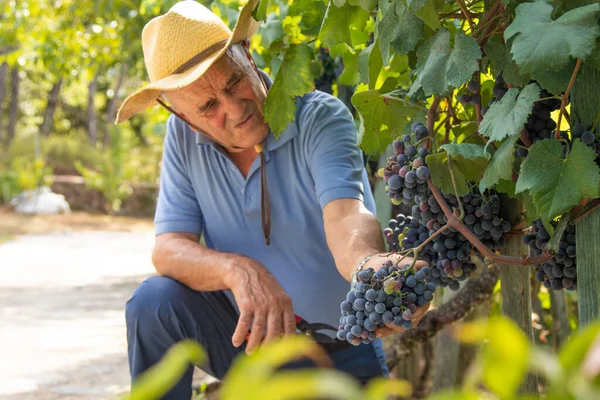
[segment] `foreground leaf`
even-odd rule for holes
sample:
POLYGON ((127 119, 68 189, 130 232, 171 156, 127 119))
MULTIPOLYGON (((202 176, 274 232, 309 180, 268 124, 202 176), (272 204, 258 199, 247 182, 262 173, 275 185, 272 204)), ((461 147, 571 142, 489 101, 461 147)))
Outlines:
POLYGON ((386 96, 375 90, 370 90, 355 94, 352 98, 352 103, 359 113, 361 124, 359 131, 359 140, 361 147, 367 154, 380 153, 385 152, 386 147, 398 136, 402 134, 405 127, 409 119, 414 119, 421 113, 419 109, 406 103, 400 99, 390 99, 386 96))
POLYGON ((375 378, 369 382, 365 390, 365 394, 362 398, 366 400, 379 400, 388 398, 391 395, 402 397, 408 397, 412 392, 412 387, 410 383, 406 381, 397 380, 385 378, 375 378))
POLYGON ((308 357, 313 360, 318 367, 329 367, 333 364, 324 349, 306 336, 298 335, 286 336, 280 340, 261 347, 249 356, 243 355, 234 361, 224 380, 220 392, 221 398, 231 400, 244 398, 250 393, 261 393, 271 379, 278 368, 290 362, 298 360, 304 357, 308 357))
POLYGON ((266 120, 277 139, 281 134, 294 119, 296 110, 296 97, 314 90, 314 82, 310 67, 310 63, 313 58, 313 50, 306 44, 290 45, 290 46, 284 57, 275 79, 267 97, 264 111, 266 120))
POLYGON ((529 190, 531 194, 540 217, 547 222, 569 210, 585 198, 598 198, 599 169, 595 162, 596 155, 593 149, 585 145, 578 138, 572 143, 572 148, 566 158, 562 157, 563 143, 557 140, 547 139, 539 141, 529 148, 528 156, 521 166, 521 173, 516 188, 517 193, 529 190))
POLYGON ((488 144, 492 141, 499 141, 507 137, 520 134, 527 119, 533 108, 534 101, 538 99, 540 94, 540 88, 537 84, 533 83, 528 85, 519 93, 519 89, 513 88, 509 89, 502 99, 492 104, 482 121, 479 130, 481 134, 492 139, 488 144))
POLYGON ((593 50, 596 38, 600 35, 600 30, 597 19, 600 12, 600 4, 594 4, 574 9, 564 14, 553 22, 551 16, 553 9, 552 5, 539 1, 531 3, 522 3, 516 9, 516 18, 505 31, 505 40, 514 37, 511 50, 515 60, 523 72, 530 73, 539 70, 558 70, 566 66, 570 57, 585 59, 593 50))
MULTIPOLYGON (((275 374, 261 387, 260 394, 260 399, 298 399, 321 398, 357 400, 363 399, 360 386, 350 375, 337 370, 317 369, 307 369, 303 370, 282 371, 275 374)), ((227 398, 223 397, 223 400, 236 400, 243 397, 235 397, 227 398)), ((244 388, 240 388, 240 395, 247 393, 244 388)))
POLYGON ((195 341, 189 339, 179 342, 171 347, 163 357, 160 362, 149 369, 136 380, 129 395, 124 399, 129 400, 148 400, 161 398, 181 379, 190 365, 198 365, 202 363, 206 360, 206 356, 201 346, 195 341))
POLYGON ((459 334, 462 341, 473 343, 485 342, 480 356, 483 362, 483 379, 488 388, 504 399, 511 398, 525 376, 529 362, 530 347, 527 337, 510 318, 502 317, 478 321, 464 325, 459 334))

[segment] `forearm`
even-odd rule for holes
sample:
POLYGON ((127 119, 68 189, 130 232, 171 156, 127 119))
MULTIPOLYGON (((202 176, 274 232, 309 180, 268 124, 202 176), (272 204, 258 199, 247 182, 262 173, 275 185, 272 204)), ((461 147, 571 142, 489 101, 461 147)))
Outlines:
MULTIPOLYGON (((326 233, 329 246, 335 259, 336 265, 341 275, 349 282, 359 263, 367 256, 386 252, 380 225, 377 218, 365 209, 362 211, 345 215, 333 224, 326 224, 326 233)), ((385 261, 382 257, 378 262, 381 264, 385 261)), ((370 260, 369 264, 375 265, 376 262, 370 260)), ((377 259, 380 257, 372 257, 372 259, 377 259)))
POLYGON ((176 280, 195 290, 202 291, 211 291, 231 289, 235 281, 235 277, 240 275, 240 264, 248 265, 247 257, 235 254, 221 252, 210 249, 198 243, 193 238, 177 235, 166 234, 164 237, 158 238, 152 256, 153 263, 159 275, 166 276, 176 280))

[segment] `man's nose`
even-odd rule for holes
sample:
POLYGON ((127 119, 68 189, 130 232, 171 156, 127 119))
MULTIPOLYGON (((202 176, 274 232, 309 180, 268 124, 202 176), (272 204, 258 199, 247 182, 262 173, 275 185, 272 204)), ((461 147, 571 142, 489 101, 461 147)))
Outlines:
POLYGON ((227 120, 232 124, 235 125, 241 122, 245 116, 245 110, 246 108, 244 102, 240 99, 233 96, 225 96, 225 99, 223 101, 224 110, 226 115, 227 120))

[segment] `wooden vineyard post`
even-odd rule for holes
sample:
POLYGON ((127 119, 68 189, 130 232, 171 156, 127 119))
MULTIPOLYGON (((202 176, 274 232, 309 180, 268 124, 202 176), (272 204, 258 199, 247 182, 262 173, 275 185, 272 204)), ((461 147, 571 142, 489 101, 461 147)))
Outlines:
MULTIPOLYGON (((502 313, 513 320, 525 333, 529 339, 530 343, 534 343, 531 315, 532 315, 531 295, 530 274, 531 268, 522 266, 502 264, 496 266, 500 271, 502 303, 502 313)), ((521 209, 521 202, 503 195, 501 202, 501 207, 500 214, 506 219, 514 225, 520 217, 521 209)), ((522 250, 522 241, 521 236, 515 235, 508 238, 503 254, 514 256, 521 256, 522 250)), ((532 395, 538 395, 538 387, 537 376, 533 374, 528 374, 525 379, 520 389, 520 393, 526 393, 532 395)))
MULTIPOLYGON (((580 220, 576 225, 577 275, 578 309, 579 329, 600 317, 600 210, 595 210, 580 220)), ((589 127, 594 123, 600 111, 600 71, 584 62, 575 81, 571 93, 571 124, 582 123, 589 127)), ((597 121, 595 134, 600 132, 597 121)))

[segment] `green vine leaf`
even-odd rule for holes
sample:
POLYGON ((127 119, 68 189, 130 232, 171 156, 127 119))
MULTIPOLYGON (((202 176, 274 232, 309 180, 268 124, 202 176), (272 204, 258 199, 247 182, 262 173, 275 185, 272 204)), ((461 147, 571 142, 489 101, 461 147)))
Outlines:
POLYGON ((424 2, 420 1, 408 1, 408 5, 411 10, 426 24, 433 30, 436 31, 441 28, 438 14, 436 9, 432 1, 426 1, 424 5, 420 7, 418 6, 424 2), (410 6, 411 4, 415 7, 419 7, 418 10, 410 6))
POLYGON ((395 12, 398 18, 397 22, 398 28, 398 34, 391 40, 391 44, 394 50, 399 54, 404 54, 414 50, 419 42, 424 36, 424 22, 400 2, 398 1, 395 12))
POLYGON ((296 97, 314 90, 314 83, 311 71, 310 64, 314 56, 312 48, 308 44, 290 45, 290 46, 284 57, 275 79, 267 97, 264 110, 266 119, 276 138, 287 128, 288 124, 294 120, 296 109, 296 97))
POLYGON ((540 88, 537 84, 533 83, 525 87, 521 92, 516 88, 509 89, 502 99, 492 104, 482 121, 479 130, 481 134, 491 139, 488 144, 492 141, 499 141, 509 136, 518 135, 523 128, 528 116, 533 108, 534 101, 538 99, 540 94, 540 88))
MULTIPOLYGON (((448 153, 444 152, 431 154, 426 157, 426 161, 429 169, 431 178, 433 185, 441 190, 444 194, 454 194, 456 195, 452 181, 452 177, 448 165, 448 153)), ((469 192, 469 188, 466 177, 458 167, 457 163, 453 163, 452 168, 453 173, 457 189, 458 196, 464 196, 469 192)))
POLYGON ((483 145, 474 144, 470 143, 463 143, 457 144, 451 143, 453 144, 446 144, 439 147, 444 150, 453 158, 461 156, 467 159, 474 160, 481 158, 489 158, 490 154, 486 152, 483 145))
POLYGON ((363 50, 358 56, 358 60, 357 64, 359 77, 360 82, 367 83, 370 89, 374 89, 380 72, 383 65, 381 54, 376 41, 363 50))
POLYGON ((408 96, 412 96, 421 86, 427 96, 444 93, 451 86, 458 87, 468 80, 478 68, 477 59, 481 59, 481 51, 475 39, 459 31, 456 36, 454 50, 450 49, 450 32, 444 28, 432 37, 417 50, 418 60, 416 70, 417 79, 412 86, 408 96))
POLYGON ((354 6, 358 6, 369 12, 377 5, 378 0, 348 0, 347 3, 354 6))
POLYGON ((526 85, 530 80, 529 74, 521 74, 517 65, 512 58, 509 46, 502 44, 500 38, 494 35, 488 42, 485 47, 486 56, 491 62, 491 68, 495 76, 501 74, 506 82, 520 87, 526 85))
POLYGON ((406 0, 406 4, 409 8, 415 12, 417 12, 419 11, 426 5, 427 1, 428 0, 406 0))
POLYGON ((359 141, 363 150, 368 154, 379 153, 383 153, 388 145, 398 136, 402 134, 405 126, 407 125, 409 119, 417 119, 422 113, 419 109, 407 104, 402 99, 391 99, 387 96, 375 90, 370 90, 355 94, 352 98, 352 103, 359 113, 361 125, 359 129, 359 141))
POLYGON ((260 2, 257 8, 255 8, 252 14, 253 18, 257 21, 266 21, 267 11, 273 0, 260 0, 260 2))
POLYGON ((498 183, 501 179, 506 180, 512 180, 512 175, 514 159, 514 145, 519 137, 518 135, 514 135, 505 140, 499 147, 493 156, 485 171, 479 186, 481 191, 491 188, 498 183))
POLYGON ((504 33, 506 41, 514 37, 511 50, 515 61, 523 72, 532 73, 538 70, 559 70, 567 65, 570 57, 585 59, 593 50, 596 38, 600 35, 600 29, 598 25, 598 15, 600 11, 600 4, 593 4, 571 10, 553 21, 551 17, 553 6, 541 1, 531 3, 522 3, 516 9, 516 16, 513 22, 507 28, 504 33))
POLYGON ((595 198, 599 196, 599 185, 600 171, 595 162, 596 155, 593 149, 576 139, 573 143, 570 151, 566 158, 562 157, 563 143, 557 140, 541 140, 530 147, 528 156, 521 166, 521 173, 516 188, 516 193, 530 191, 536 208, 541 218, 547 222, 568 211, 585 198, 595 198))
POLYGON ((322 42, 330 45, 334 45, 340 43, 345 43, 352 48, 352 30, 363 30, 369 18, 369 12, 360 7, 346 4, 340 7, 336 6, 334 2, 330 1, 325 14, 319 37, 322 42))

